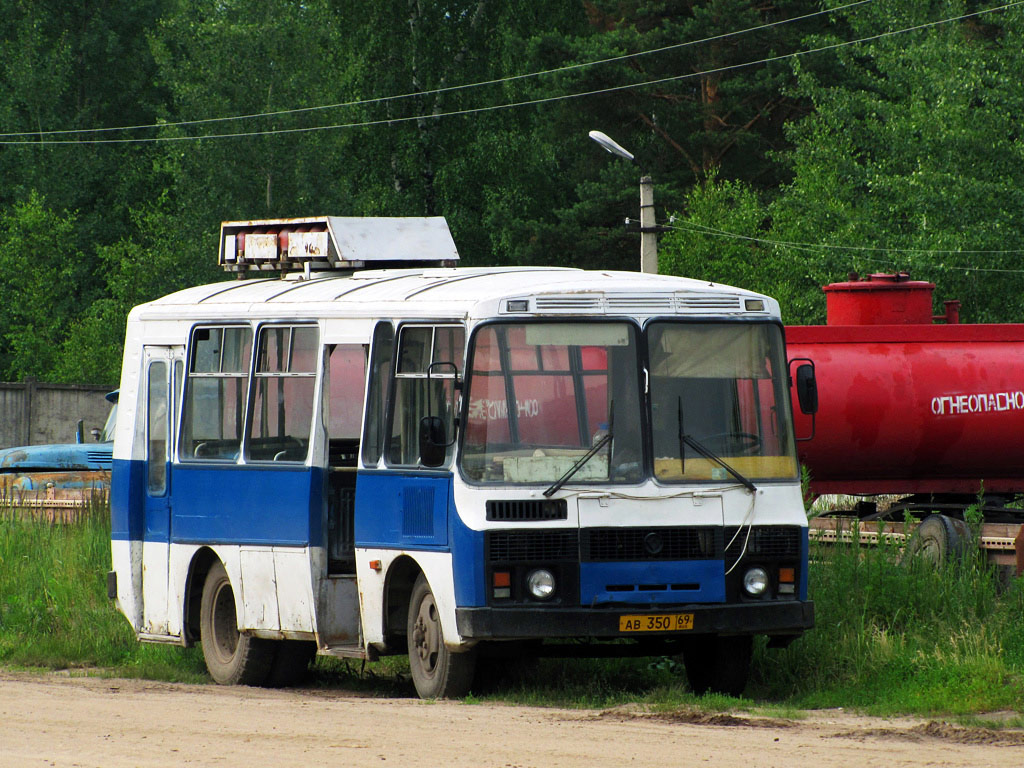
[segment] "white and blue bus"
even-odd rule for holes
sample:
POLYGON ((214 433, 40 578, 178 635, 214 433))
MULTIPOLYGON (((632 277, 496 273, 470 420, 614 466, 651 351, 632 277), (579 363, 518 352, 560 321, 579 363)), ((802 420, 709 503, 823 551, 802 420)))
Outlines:
POLYGON ((740 694, 747 680, 754 636, 766 635, 770 647, 785 646, 813 625, 813 604, 807 596, 807 530, 790 409, 789 375, 778 305, 772 298, 731 287, 666 276, 556 268, 454 268, 457 253, 443 219, 322 219, 224 223, 219 260, 242 279, 191 288, 134 308, 128 319, 113 463, 111 594, 141 640, 201 646, 210 674, 220 684, 284 684, 300 675, 316 653, 369 659, 406 652, 420 697, 457 697, 470 691, 476 670, 516 655, 682 655, 692 689, 740 694))

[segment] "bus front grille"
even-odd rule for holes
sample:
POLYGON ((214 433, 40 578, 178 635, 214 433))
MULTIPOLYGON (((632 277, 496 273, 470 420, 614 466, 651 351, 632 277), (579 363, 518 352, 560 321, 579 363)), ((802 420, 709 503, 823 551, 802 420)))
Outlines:
POLYGON ((491 521, 519 521, 523 522, 536 521, 561 520, 567 519, 567 504, 565 499, 542 500, 522 499, 490 500, 486 502, 486 520, 491 521))
POLYGON ((579 556, 579 537, 577 529, 559 529, 540 531, 489 531, 486 536, 487 558, 489 562, 515 562, 577 560, 579 556))
POLYGON ((581 559, 586 562, 633 562, 649 560, 689 560, 714 558, 719 550, 716 540, 716 529, 707 527, 653 527, 649 528, 606 528, 584 529, 581 539, 581 559))

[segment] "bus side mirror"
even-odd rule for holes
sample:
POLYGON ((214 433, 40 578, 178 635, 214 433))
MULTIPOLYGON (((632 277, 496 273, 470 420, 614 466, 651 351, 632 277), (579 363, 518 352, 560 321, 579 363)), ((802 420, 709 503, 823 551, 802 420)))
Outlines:
POLYGON ((796 369, 796 382, 799 407, 804 414, 815 415, 818 410, 818 392, 814 367, 813 363, 803 363, 796 369))
POLYGON ((420 419, 418 440, 420 459, 423 466, 430 467, 438 467, 444 464, 448 444, 446 430, 443 419, 438 416, 426 416, 420 419))
POLYGON ((810 434, 807 436, 793 435, 797 442, 812 440, 816 432, 816 415, 819 406, 818 399, 818 392, 814 362, 808 358, 793 358, 788 363, 790 373, 789 382, 790 388, 796 386, 795 400, 801 412, 811 417, 810 434), (795 382, 792 373, 795 363, 801 363, 796 367, 795 376, 795 382))

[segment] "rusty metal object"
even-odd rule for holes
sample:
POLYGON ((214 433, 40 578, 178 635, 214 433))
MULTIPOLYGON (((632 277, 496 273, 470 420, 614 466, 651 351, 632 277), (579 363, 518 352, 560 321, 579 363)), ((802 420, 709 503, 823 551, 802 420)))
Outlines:
POLYGON ((77 522, 99 510, 106 510, 109 495, 110 471, 89 471, 74 473, 31 473, 33 477, 27 478, 23 475, 0 475, 0 517, 36 520, 51 523, 68 523, 77 522), (75 486, 66 485, 61 487, 58 480, 78 482, 75 486), (73 475, 73 477, 55 477, 55 475, 73 475))
MULTIPOLYGON (((809 522, 809 540, 829 544, 839 542, 849 543, 854 541, 854 529, 857 534, 856 541, 863 546, 877 545, 883 541, 899 548, 903 547, 912 534, 913 528, 908 532, 904 522, 888 522, 862 521, 852 517, 829 517, 812 518, 809 522)), ((1000 566, 1014 567, 1020 576, 1024 562, 1024 526, 1017 524, 983 523, 976 543, 991 563, 1000 566)))

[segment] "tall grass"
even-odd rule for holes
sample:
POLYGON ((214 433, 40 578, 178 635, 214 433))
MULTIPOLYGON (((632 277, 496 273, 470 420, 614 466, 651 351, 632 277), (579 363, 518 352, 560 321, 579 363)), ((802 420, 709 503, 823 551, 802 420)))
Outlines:
POLYGON ((110 567, 110 535, 109 512, 105 504, 96 504, 70 523, 37 521, 11 506, 0 509, 0 665, 60 669, 101 668, 122 675, 159 677, 165 679, 202 679, 202 665, 195 653, 183 653, 180 649, 140 645, 124 618, 118 613, 106 593, 106 574, 110 567))
MULTIPOLYGON (((1001 586, 978 551, 937 571, 921 562, 900 563, 899 551, 885 544, 869 548, 840 544, 812 547, 810 590, 816 605, 816 627, 785 650, 766 649, 763 641, 757 645, 748 696, 784 707, 848 707, 878 714, 906 713, 960 715, 1006 709, 1024 712, 1024 584, 1001 586)), ((102 670, 106 674, 174 680, 206 680, 201 654, 195 649, 140 644, 106 595, 105 576, 110 564, 109 523, 106 508, 97 508, 74 524, 29 522, 0 509, 0 664, 7 666, 102 670)), ((600 707, 638 701, 659 707, 729 707, 723 696, 696 701, 687 689, 681 663, 673 658, 603 660, 542 658, 474 695, 535 704, 600 707)), ((318 662, 318 684, 373 691, 381 695, 411 695, 406 666, 399 658, 366 665, 327 659, 318 662)))
POLYGON ((896 547, 884 543, 871 547, 843 544, 812 546, 810 590, 816 605, 816 628, 787 649, 761 651, 756 658, 752 693, 806 707, 853 707, 876 713, 960 714, 983 711, 1024 708, 1024 585, 1019 581, 1003 586, 980 550, 970 549, 963 558, 936 569, 920 559, 902 560, 896 547))

